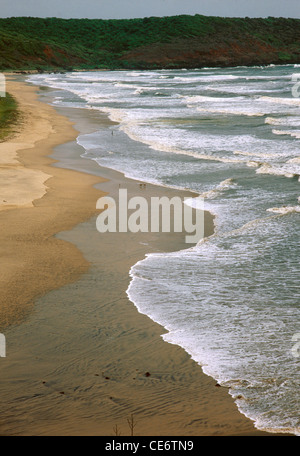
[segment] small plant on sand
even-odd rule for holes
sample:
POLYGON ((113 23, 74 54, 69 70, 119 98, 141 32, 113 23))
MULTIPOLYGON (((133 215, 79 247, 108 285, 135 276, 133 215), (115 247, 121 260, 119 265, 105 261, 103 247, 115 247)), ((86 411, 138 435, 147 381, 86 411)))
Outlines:
POLYGON ((119 436, 121 435, 121 433, 119 429, 117 424, 113 427, 114 435, 119 436))
MULTIPOLYGON (((130 431, 130 436, 134 436, 134 428, 135 428, 137 423, 134 418, 133 414, 132 413, 128 419, 127 417, 127 421, 130 431)), ((117 424, 114 426, 113 427, 114 435, 117 436, 121 436, 121 432, 117 424)))
POLYGON ((137 423, 135 422, 133 414, 131 414, 130 418, 127 418, 127 422, 130 429, 131 434, 129 435, 133 436, 134 434, 134 429, 137 423))

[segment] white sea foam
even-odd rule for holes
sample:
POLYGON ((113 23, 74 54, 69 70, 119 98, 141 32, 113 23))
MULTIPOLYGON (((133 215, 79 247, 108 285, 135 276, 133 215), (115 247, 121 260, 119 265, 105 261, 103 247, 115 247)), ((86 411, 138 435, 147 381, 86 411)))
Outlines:
POLYGON ((140 87, 137 85, 127 83, 123 82, 115 82, 114 85, 115 87, 123 89, 130 89, 139 90, 140 87))
POLYGON ((215 215, 215 234, 191 248, 178 252, 149 255, 130 269, 131 282, 127 292, 139 311, 146 314, 166 328, 165 341, 180 345, 200 364, 205 372, 227 387, 242 413, 250 417, 258 428, 299 433, 299 421, 296 417, 298 396, 296 360, 292 355, 292 335, 298 331, 297 316, 299 274, 299 246, 296 234, 299 227, 299 182, 281 177, 300 177, 300 162, 298 141, 299 119, 299 101, 287 97, 293 70, 293 65, 231 69, 214 69, 191 71, 167 70, 146 72, 130 71, 33 76, 35 83, 63 89, 62 98, 68 93, 68 103, 80 103, 74 94, 89 102, 91 108, 105 112, 115 123, 113 136, 104 129, 95 134, 79 136, 78 141, 86 150, 84 155, 103 165, 123 172, 130 177, 174 188, 189 189, 204 197, 204 207, 215 215), (216 97, 207 96, 215 89, 218 93, 216 97), (268 125, 274 126, 273 135, 268 125))
POLYGON ((272 117, 268 117, 265 119, 265 123, 267 124, 274 125, 283 125, 293 127, 299 127, 300 125, 300 116, 292 116, 290 115, 288 116, 276 118, 272 117))
POLYGON ((288 163, 299 163, 300 165, 300 157, 298 157, 288 160, 287 164, 288 163))
POLYGON ((300 213, 300 206, 298 205, 296 206, 288 206, 278 207, 268 208, 267 211, 281 214, 283 215, 292 213, 296 212, 300 213))
POLYGON ((261 105, 255 110, 253 104, 247 106, 247 101, 243 97, 225 98, 212 97, 202 96, 193 96, 191 97, 185 97, 185 101, 188 107, 195 107, 199 113, 201 112, 237 115, 239 116, 243 115, 252 117, 257 116, 261 117, 261 116, 265 115, 265 112, 261 111, 261 105))
POLYGON ((217 198, 221 194, 224 192, 228 190, 234 189, 237 185, 237 184, 232 177, 223 181, 214 188, 205 192, 201 193, 199 196, 205 199, 212 199, 217 198))
POLYGON ((286 130, 278 130, 274 129, 272 130, 273 134, 280 135, 286 135, 300 139, 300 129, 299 131, 293 130, 290 131, 286 130))
POLYGON ((159 151, 166 152, 178 155, 183 155, 195 158, 200 160, 204 160, 213 161, 224 163, 242 163, 245 161, 232 157, 224 157, 208 154, 204 154, 199 151, 188 150, 177 147, 171 144, 164 143, 158 140, 149 139, 145 138, 145 136, 137 134, 136 130, 133 128, 137 125, 135 122, 127 123, 122 125, 121 130, 126 133, 127 136, 133 140, 148 145, 152 149, 159 151))
POLYGON ((201 82, 220 81, 233 80, 240 79, 240 77, 239 76, 231 75, 222 75, 210 74, 206 74, 204 75, 196 75, 193 77, 183 77, 177 76, 173 79, 176 81, 185 82, 190 82, 194 83, 201 82))
MULTIPOLYGON (((233 154, 237 155, 248 156, 255 156, 259 157, 263 159, 268 158, 276 158, 281 154, 275 153, 268 153, 262 150, 262 151, 257 152, 253 151, 251 152, 235 150, 234 152, 233 150, 233 154)), ((284 152, 282 155, 285 156, 284 152)))
POLYGON ((300 106, 300 100, 295 98, 274 97, 265 96, 261 96, 259 99, 263 101, 265 101, 269 103, 273 103, 291 106, 300 106))
POLYGON ((291 163, 286 163, 281 165, 273 166, 269 163, 263 163, 256 171, 257 174, 267 174, 279 176, 283 176, 288 178, 292 178, 298 175, 299 177, 300 173, 300 167, 297 162, 289 162, 291 163))

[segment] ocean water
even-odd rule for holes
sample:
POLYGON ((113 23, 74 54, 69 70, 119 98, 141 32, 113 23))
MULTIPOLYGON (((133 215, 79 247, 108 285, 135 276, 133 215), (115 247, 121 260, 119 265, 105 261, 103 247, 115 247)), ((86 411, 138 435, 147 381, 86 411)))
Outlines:
POLYGON ((300 69, 293 65, 284 66, 221 68, 185 70, 77 72, 65 74, 31 75, 28 80, 33 84, 52 87, 53 105, 100 110, 116 123, 110 128, 79 136, 76 141, 82 146, 82 158, 95 160, 100 165, 121 171, 129 177, 170 187, 192 190, 204 198, 205 207, 215 215, 215 234, 180 252, 151 254, 133 266, 129 272, 131 280, 127 293, 137 309, 165 327, 167 331, 163 337, 166 341, 183 347, 206 373, 228 388, 240 411, 252 420, 257 429, 300 435, 299 394, 300 335, 299 308, 300 302, 299 283, 300 275, 299 252, 300 194, 300 95, 300 69))

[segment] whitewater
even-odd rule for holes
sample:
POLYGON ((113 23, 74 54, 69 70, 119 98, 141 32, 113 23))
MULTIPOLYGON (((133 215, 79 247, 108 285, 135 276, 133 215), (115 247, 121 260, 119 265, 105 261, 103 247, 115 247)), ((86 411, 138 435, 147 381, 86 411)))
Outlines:
POLYGON ((300 151, 299 147, 300 127, 299 69, 292 65, 270 67, 207 68, 191 70, 109 71, 31 75, 28 80, 35 85, 51 87, 54 106, 100 110, 114 122, 108 135, 103 129, 78 136, 77 141, 82 148, 82 158, 95 160, 99 165, 120 171, 130 178, 174 188, 190 190, 204 198, 204 207, 215 216, 215 230, 213 235, 200 241, 197 245, 178 252, 150 254, 133 266, 129 272, 131 279, 127 294, 138 310, 166 328, 165 341, 183 347, 208 375, 227 388, 241 412, 252 420, 258 429, 300 435, 299 400, 299 366, 300 358, 299 291, 300 151))

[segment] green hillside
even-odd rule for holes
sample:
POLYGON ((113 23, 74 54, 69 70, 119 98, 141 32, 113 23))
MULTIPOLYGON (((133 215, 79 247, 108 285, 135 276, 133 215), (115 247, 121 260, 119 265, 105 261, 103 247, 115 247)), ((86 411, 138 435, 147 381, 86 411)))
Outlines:
POLYGON ((277 63, 300 63, 300 20, 281 18, 254 19, 250 18, 229 18, 181 15, 172 17, 114 20, 105 20, 41 18, 23 17, 0 19, 0 70, 59 70, 103 68, 170 68, 212 66, 227 66, 277 63))
POLYGON ((12 131, 13 127, 16 123, 19 115, 17 103, 15 99, 7 92, 5 97, 0 97, 0 142, 7 138, 7 137, 12 131))

